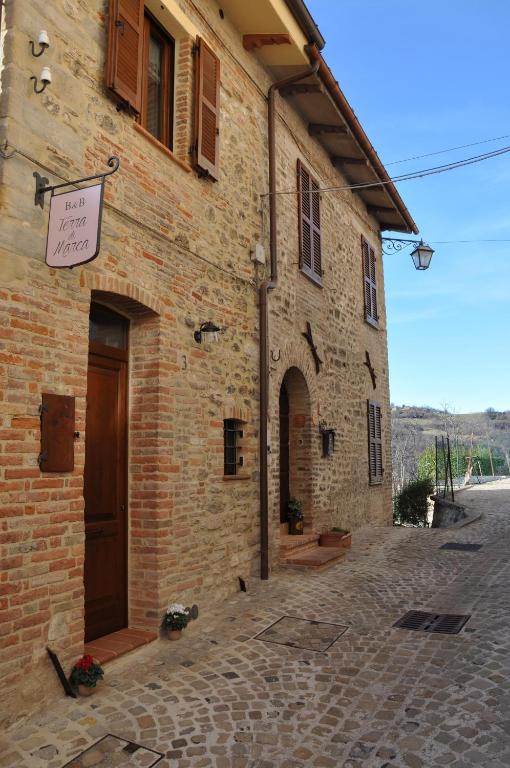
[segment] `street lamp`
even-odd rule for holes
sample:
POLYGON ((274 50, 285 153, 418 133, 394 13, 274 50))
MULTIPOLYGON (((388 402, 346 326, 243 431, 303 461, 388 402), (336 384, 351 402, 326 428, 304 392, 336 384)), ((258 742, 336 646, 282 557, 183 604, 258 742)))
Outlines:
POLYGON ((382 237, 381 240, 383 244, 382 249, 385 254, 393 253, 401 250, 409 246, 415 246, 411 254, 415 268, 422 271, 429 268, 431 260, 434 250, 420 239, 420 241, 395 238, 390 238, 382 237))

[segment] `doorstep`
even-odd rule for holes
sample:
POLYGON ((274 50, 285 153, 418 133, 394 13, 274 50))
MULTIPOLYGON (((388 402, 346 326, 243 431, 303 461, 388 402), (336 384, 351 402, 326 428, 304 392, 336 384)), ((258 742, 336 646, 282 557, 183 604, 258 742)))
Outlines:
POLYGON ((280 565, 286 568, 295 568, 311 570, 323 570, 332 565, 340 561, 346 555, 346 550, 338 547, 323 547, 314 545, 305 547, 301 550, 297 549, 283 556, 280 560, 280 565))
POLYGON ((157 632, 132 628, 126 628, 96 639, 85 644, 84 649, 84 654, 89 654, 101 664, 130 652, 157 639, 159 635, 157 632))

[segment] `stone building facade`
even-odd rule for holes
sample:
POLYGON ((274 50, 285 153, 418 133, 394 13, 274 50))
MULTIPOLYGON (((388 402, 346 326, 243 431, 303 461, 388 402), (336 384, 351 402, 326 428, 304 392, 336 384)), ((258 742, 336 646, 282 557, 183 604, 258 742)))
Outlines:
MULTIPOLYGON (((295 184, 298 160, 321 188, 383 179, 384 171, 341 93, 335 87, 320 53, 322 40, 302 1, 262 0, 250 9, 241 0, 147 0, 144 11, 156 31, 149 45, 168 37, 171 60, 166 141, 156 139, 150 117, 140 118, 105 75, 116 35, 132 33, 131 14, 140 12, 139 0, 63 0, 42 4, 33 0, 4 0, 2 17, 3 53, 0 105, 0 492, 1 518, 0 633, 3 717, 18 717, 59 691, 46 651, 47 644, 57 652, 66 670, 97 632, 112 631, 105 617, 122 600, 117 625, 156 630, 167 602, 201 603, 218 601, 238 589, 238 578, 258 579, 260 566, 260 285, 270 278, 271 222, 268 188, 268 90, 275 81, 317 66, 314 73, 276 93, 275 141, 277 282, 268 292, 268 393, 267 397, 268 557, 270 573, 279 565, 281 489, 303 501, 306 532, 391 522, 389 407, 386 333, 380 229, 416 229, 392 184, 357 192, 347 189, 307 196, 320 210, 320 266, 315 281, 303 268, 302 202, 307 197, 295 184), (52 185, 103 172, 110 155, 119 157, 120 169, 106 179, 100 251, 95 261, 70 269, 49 268, 45 262, 49 194, 43 206, 34 205, 35 171, 52 185), (41 405, 47 393, 74 399, 72 469, 47 471, 41 454, 41 405), (204 42, 219 69, 212 166, 199 157, 207 154, 197 99, 197 57, 204 42), (380 454, 387 471, 370 483, 367 400, 379 403, 382 429, 380 454), (377 289, 377 323, 367 322, 365 241, 377 289), (321 427, 335 429, 335 453, 323 457, 321 427), (29 41, 34 41, 46 29, 51 46, 34 58, 29 41), (206 332, 198 342, 194 334, 207 321, 222 329, 216 344, 206 332), (52 82, 39 94, 40 78, 41 66, 50 67, 52 82), (85 611, 87 590, 101 607, 85 611), (289 431, 285 448, 279 434, 284 421, 289 431), (235 456, 235 467, 226 472, 226 455, 235 456), (287 451, 287 475, 282 474, 282 450, 287 451), (321 362, 317 368, 307 327, 321 362), (374 390, 366 354, 377 376, 374 390)), ((121 58, 113 64, 136 68, 141 60, 121 58)), ((149 79, 164 59, 149 59, 149 79)), ((151 80, 143 98, 151 102, 151 80)))

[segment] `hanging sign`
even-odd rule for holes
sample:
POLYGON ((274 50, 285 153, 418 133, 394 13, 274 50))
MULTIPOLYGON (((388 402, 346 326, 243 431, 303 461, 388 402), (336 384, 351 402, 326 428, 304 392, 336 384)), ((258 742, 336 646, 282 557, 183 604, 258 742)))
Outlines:
POLYGON ((59 268, 72 267, 92 261, 99 254, 103 187, 102 183, 83 189, 75 190, 57 195, 51 196, 46 253, 46 264, 51 267, 59 268))
POLYGON ((44 208, 44 195, 51 191, 51 197, 45 261, 50 268, 69 268, 92 261, 99 254, 102 210, 105 178, 118 170, 120 162, 117 156, 110 156, 107 162, 110 170, 94 175, 49 186, 48 179, 35 172, 36 185, 34 204, 44 208), (98 184, 55 195, 55 190, 96 180, 100 180, 98 184))

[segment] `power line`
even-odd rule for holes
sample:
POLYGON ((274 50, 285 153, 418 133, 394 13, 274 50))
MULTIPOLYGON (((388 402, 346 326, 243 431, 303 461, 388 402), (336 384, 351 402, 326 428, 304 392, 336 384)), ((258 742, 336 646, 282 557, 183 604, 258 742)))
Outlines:
MULTIPOLYGON (((380 180, 375 182, 361 183, 339 186, 325 187, 310 191, 309 194, 317 194, 333 191, 356 190, 385 186, 392 183, 416 179, 445 172, 487 160, 510 152, 510 145, 501 149, 446 164, 404 174, 392 177, 387 180, 380 180)), ((291 195, 300 194, 297 189, 289 190, 275 191, 274 195, 291 195)), ((272 193, 265 193, 260 197, 269 197, 272 193)))
POLYGON ((510 134, 501 136, 475 142, 432 152, 420 155, 416 155, 408 158, 384 163, 387 166, 424 158, 446 153, 483 144, 505 139, 510 138, 510 134))
MULTIPOLYGON (((113 205, 112 203, 105 201, 104 208, 109 209, 128 221, 141 227, 155 236, 160 240, 167 243, 172 246, 178 251, 183 252, 195 257, 201 261, 231 277, 254 288, 256 287, 254 281, 233 272, 214 262, 197 252, 181 243, 178 243, 160 231, 148 224, 113 205)), ((16 155, 23 157, 49 173, 65 182, 67 179, 58 172, 43 163, 26 152, 5 142, 5 144, 0 149, 0 157, 5 160, 10 159, 16 155), (6 149, 11 149, 11 153, 7 153, 6 149)), ((80 189, 79 184, 73 182, 69 182, 70 185, 80 189)))
POLYGON ((482 243, 509 243, 510 239, 483 239, 479 240, 461 240, 439 241, 431 241, 433 245, 446 244, 459 244, 482 243))

